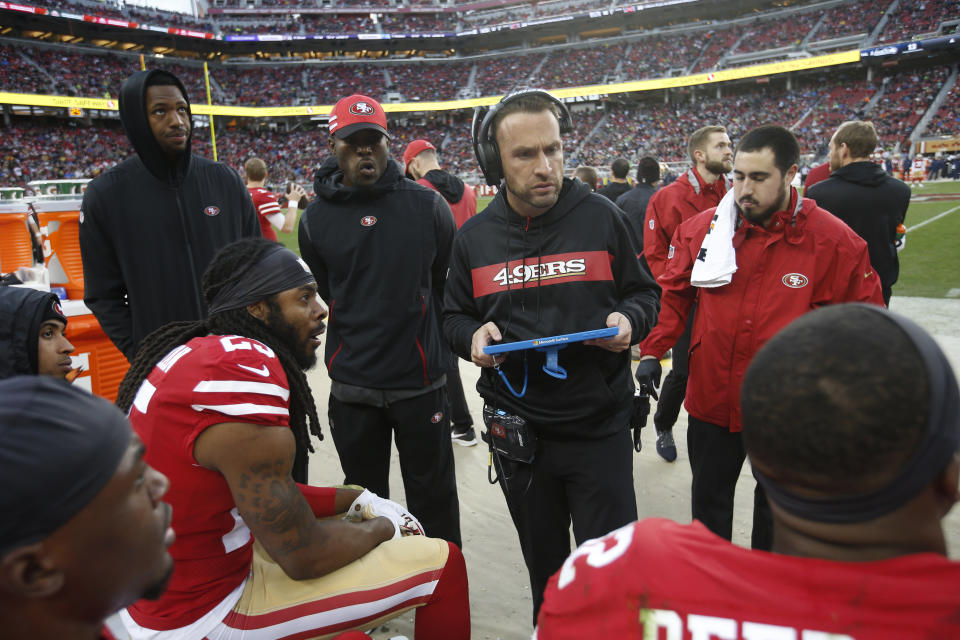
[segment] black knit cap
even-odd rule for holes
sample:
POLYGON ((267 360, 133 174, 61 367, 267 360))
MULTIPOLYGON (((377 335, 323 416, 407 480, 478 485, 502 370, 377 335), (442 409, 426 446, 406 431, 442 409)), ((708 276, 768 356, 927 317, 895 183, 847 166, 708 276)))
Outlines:
POLYGON ((123 413, 107 401, 52 377, 32 375, 15 377, 0 381, 0 487, 0 554, 13 548, 42 540, 66 523, 96 497, 114 475, 131 440, 132 431, 123 413))

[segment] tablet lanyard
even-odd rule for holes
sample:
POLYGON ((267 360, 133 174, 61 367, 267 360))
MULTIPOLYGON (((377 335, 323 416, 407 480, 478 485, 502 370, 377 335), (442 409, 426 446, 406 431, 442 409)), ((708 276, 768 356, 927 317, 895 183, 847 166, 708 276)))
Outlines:
POLYGON ((527 355, 523 354, 524 374, 523 387, 518 393, 510 383, 502 369, 501 369, 499 364, 494 364, 494 367, 512 395, 518 398, 522 398, 526 393, 528 381, 528 362, 527 355))

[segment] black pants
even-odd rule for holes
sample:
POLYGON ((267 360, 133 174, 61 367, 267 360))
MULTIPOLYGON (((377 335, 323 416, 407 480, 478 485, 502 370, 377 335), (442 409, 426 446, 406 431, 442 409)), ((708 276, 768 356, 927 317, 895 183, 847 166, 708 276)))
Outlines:
POLYGON ((569 530, 572 518, 574 535, 577 545, 610 532, 637 519, 632 460, 633 450, 630 432, 625 429, 614 435, 596 440, 558 441, 540 440, 533 464, 517 463, 494 455, 501 488, 520 539, 521 550, 529 573, 533 603, 533 619, 535 624, 548 578, 557 571, 571 552, 569 530))
POLYGON ((678 418, 685 396, 688 377, 688 362, 692 328, 696 307, 695 303, 689 313, 685 329, 672 348, 672 367, 662 383, 659 399, 654 417, 654 425, 657 432, 667 431, 672 429, 678 418))
POLYGON ((473 426, 473 420, 470 414, 464 392, 459 370, 458 359, 455 355, 452 367, 447 372, 447 382, 446 387, 449 404, 449 409, 450 421, 453 426, 461 430, 473 426))
POLYGON ((347 484, 360 485, 385 498, 389 497, 389 469, 392 433, 396 443, 404 486, 407 507, 420 521, 428 535, 444 539, 461 546, 459 511, 454 462, 446 406, 446 393, 444 387, 412 398, 395 402, 386 407, 341 402, 331 395, 329 401, 330 428, 347 484))
MULTIPOLYGON (((691 416, 688 418, 687 447, 692 471, 692 517, 702 522, 709 530, 731 541, 735 489, 746 455, 740 432, 731 432, 728 428, 705 422, 691 416)), ((758 483, 754 492, 753 523, 751 545, 754 549, 771 550, 773 540, 772 517, 764 491, 758 483)))

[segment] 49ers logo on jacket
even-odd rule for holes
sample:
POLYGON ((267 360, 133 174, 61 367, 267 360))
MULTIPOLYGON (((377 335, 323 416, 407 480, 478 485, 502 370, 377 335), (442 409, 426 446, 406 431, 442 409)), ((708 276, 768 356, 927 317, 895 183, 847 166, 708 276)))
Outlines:
POLYGON ((783 276, 782 281, 786 287, 798 289, 807 285, 809 281, 807 277, 798 273, 790 273, 783 276))
POLYGON ((216 216, 220 213, 219 207, 215 206, 208 206, 204 208, 204 214, 211 217, 216 216))
POLYGON ((367 227, 371 227, 377 223, 377 218, 374 216, 363 216, 360 221, 361 225, 367 227))
POLYGON ((506 264, 500 263, 471 269, 474 297, 478 298, 495 293, 504 292, 513 287, 547 286, 569 282, 596 281, 613 281, 611 265, 612 256, 606 251, 580 252, 529 257, 524 260, 513 260, 506 264))

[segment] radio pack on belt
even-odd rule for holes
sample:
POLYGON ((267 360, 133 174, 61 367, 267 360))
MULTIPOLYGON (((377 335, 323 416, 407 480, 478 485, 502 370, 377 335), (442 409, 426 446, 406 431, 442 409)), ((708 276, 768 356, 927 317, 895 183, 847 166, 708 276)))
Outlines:
POLYGON ((536 451, 536 437, 525 419, 514 414, 510 414, 501 409, 495 409, 486 403, 483 408, 483 420, 486 427, 486 433, 482 434, 483 438, 498 455, 511 460, 528 464, 533 462, 536 451))

